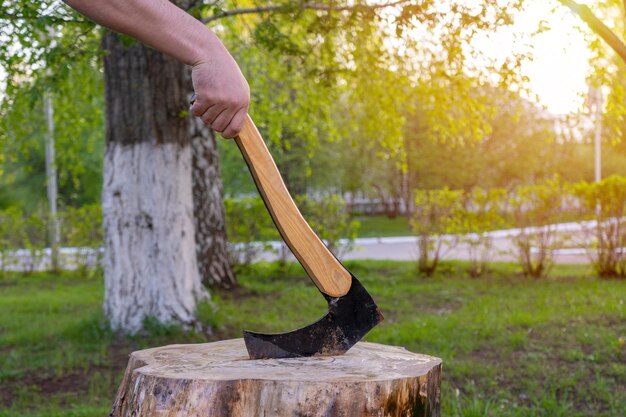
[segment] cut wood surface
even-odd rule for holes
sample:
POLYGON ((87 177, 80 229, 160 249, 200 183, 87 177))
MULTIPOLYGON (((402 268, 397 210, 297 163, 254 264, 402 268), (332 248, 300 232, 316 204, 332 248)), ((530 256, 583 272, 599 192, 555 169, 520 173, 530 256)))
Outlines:
POLYGON ((164 346, 135 352, 131 355, 110 416, 166 416, 170 417, 189 416, 237 417, 242 416, 346 416, 440 416, 441 359, 411 352, 403 348, 364 342, 359 342, 345 354, 339 356, 286 359, 250 360, 242 338, 212 343, 164 346))

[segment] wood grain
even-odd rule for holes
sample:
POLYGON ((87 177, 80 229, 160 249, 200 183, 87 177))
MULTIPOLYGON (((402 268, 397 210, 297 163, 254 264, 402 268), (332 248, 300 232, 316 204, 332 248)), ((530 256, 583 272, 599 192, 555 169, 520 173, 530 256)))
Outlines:
POLYGON ((133 352, 114 404, 110 417, 166 417, 200 416, 231 417, 256 416, 289 417, 297 416, 394 417, 440 417, 441 360, 434 357, 410 352, 403 348, 363 342, 359 342, 347 353, 340 356, 285 359, 249 360, 242 338, 211 343, 188 345, 173 345, 133 352))
POLYGON ((309 276, 323 293, 333 297, 344 296, 350 288, 352 280, 350 274, 333 255, 314 232, 303 217, 289 193, 274 161, 264 141, 251 118, 247 116, 243 129, 235 140, 249 167, 258 189, 281 235, 309 276))

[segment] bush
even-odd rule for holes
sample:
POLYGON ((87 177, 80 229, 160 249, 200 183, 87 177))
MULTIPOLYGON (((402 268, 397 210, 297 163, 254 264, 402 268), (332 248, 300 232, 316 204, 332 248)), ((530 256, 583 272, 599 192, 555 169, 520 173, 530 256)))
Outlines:
POLYGON ((534 185, 518 186, 510 196, 508 202, 513 222, 520 230, 518 234, 512 238, 519 261, 525 276, 536 278, 546 277, 553 264, 554 256, 554 250, 562 244, 565 240, 557 233, 555 224, 561 216, 563 209, 563 204, 566 194, 566 190, 558 179, 548 179, 534 185))
POLYGON ((584 242, 596 271, 600 277, 617 277, 622 278, 626 277, 626 226, 624 220, 626 197, 626 178, 619 176, 610 176, 598 183, 581 182, 573 186, 573 191, 580 204, 581 218, 595 218, 597 221, 583 223, 583 230, 585 238, 584 242))
POLYGON ((360 224, 357 220, 351 220, 345 200, 340 195, 329 195, 318 199, 312 199, 305 196, 299 196, 296 198, 297 204, 310 226, 320 238, 324 240, 329 249, 335 256, 339 257, 354 248, 354 244, 360 224))
POLYGON ((21 247, 22 239, 19 237, 23 234, 21 228, 23 215, 22 211, 16 208, 9 208, 0 212, 0 271, 4 272, 16 266, 19 262, 14 252, 16 249, 21 247))
POLYGON ((226 223, 229 242, 231 261, 234 266, 247 266, 256 260, 262 251, 270 249, 271 245, 267 241, 278 239, 279 237, 277 230, 269 215, 268 211, 260 197, 250 197, 252 198, 230 199, 225 199, 226 223))
POLYGON ((468 195, 463 208, 459 213, 460 239, 460 243, 467 245, 470 262, 470 276, 479 277, 486 271, 488 262, 492 259, 493 237, 488 232, 507 226, 504 214, 506 207, 507 194, 505 189, 495 188, 487 190, 475 187, 468 195))
POLYGON ((75 250, 72 254, 74 266, 86 272, 91 267, 98 268, 101 264, 102 256, 103 234, 103 227, 102 208, 100 204, 91 204, 78 208, 68 207, 65 212, 61 215, 61 227, 62 245, 71 247, 75 250))
POLYGON ((462 209, 463 192, 458 190, 451 190, 447 188, 437 190, 425 190, 421 189, 415 190, 415 202, 416 206, 410 221, 413 232, 417 235, 418 253, 418 271, 428 276, 432 276, 436 270, 445 244, 448 250, 452 249, 459 242, 455 236, 445 236, 446 234, 457 233, 461 228, 459 213, 462 209))
POLYGON ((36 213, 26 217, 21 210, 14 208, 10 208, 0 212, 0 258, 1 262, 0 269, 2 272, 12 269, 18 269, 27 273, 32 273, 40 267, 45 251, 47 233, 46 226, 46 219, 36 213))
POLYGON ((41 263, 44 257, 47 240, 47 227, 48 223, 47 218, 36 213, 34 213, 29 216, 22 218, 21 225, 21 247, 26 250, 27 256, 22 257, 22 270, 27 273, 31 273, 37 270, 41 267, 41 263))

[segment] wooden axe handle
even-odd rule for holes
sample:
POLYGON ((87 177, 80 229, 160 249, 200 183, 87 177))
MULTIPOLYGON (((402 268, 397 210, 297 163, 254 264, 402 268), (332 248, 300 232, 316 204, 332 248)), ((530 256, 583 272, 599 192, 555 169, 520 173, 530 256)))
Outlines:
POLYGON ((242 130, 235 140, 248 165, 258 189, 267 208, 282 237, 321 292, 333 297, 339 297, 345 295, 351 287, 352 279, 350 274, 333 255, 311 228, 301 214, 288 191, 276 165, 263 139, 251 118, 248 115, 242 130))

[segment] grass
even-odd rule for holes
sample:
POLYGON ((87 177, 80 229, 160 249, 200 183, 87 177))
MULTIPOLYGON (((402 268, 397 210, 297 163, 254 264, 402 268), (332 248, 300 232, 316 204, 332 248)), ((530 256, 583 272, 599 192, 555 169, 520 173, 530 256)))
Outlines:
MULTIPOLYGON (((428 279, 418 277, 412 263, 371 261, 346 264, 375 297, 387 319, 367 336, 366 340, 406 347, 411 350, 442 357, 444 361, 442 399, 444 416, 626 416, 626 282, 597 280, 582 266, 556 266, 548 280, 532 281, 521 278, 512 264, 494 264, 489 275, 478 280, 465 277, 464 263, 444 263, 441 275, 428 279)), ((213 303, 200 306, 198 316, 215 327, 212 334, 187 333, 176 328, 149 323, 146 334, 132 338, 121 338, 111 333, 104 324, 101 308, 103 283, 100 278, 85 278, 70 273, 59 276, 39 274, 26 277, 14 275, 0 279, 0 416, 101 416, 107 413, 122 375, 129 352, 149 346, 239 337, 241 329, 248 328, 260 331, 283 331, 309 323, 323 314, 325 308, 323 300, 298 266, 291 265, 282 271, 274 264, 260 264, 240 274, 241 288, 230 292, 213 292, 213 303)))
POLYGON ((412 236, 413 233, 406 217, 399 216, 392 219, 386 216, 360 216, 355 218, 361 224, 357 232, 358 237, 380 237, 403 236, 412 236))

